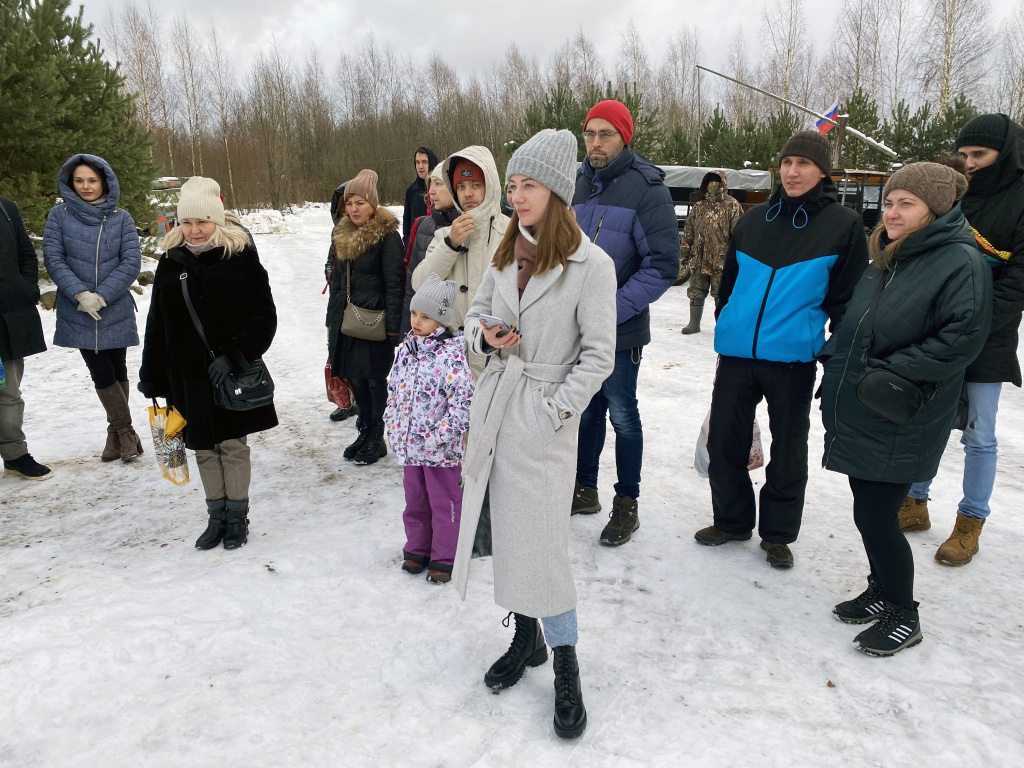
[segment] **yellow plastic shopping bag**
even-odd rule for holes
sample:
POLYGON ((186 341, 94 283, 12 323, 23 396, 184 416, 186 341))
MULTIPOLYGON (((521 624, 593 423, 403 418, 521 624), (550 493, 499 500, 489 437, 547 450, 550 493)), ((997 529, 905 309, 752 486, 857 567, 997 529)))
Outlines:
POLYGON ((177 485, 189 482, 189 474, 183 432, 186 422, 184 418, 175 407, 160 407, 154 398, 153 405, 148 408, 150 426, 154 441, 156 459, 164 477, 177 485))

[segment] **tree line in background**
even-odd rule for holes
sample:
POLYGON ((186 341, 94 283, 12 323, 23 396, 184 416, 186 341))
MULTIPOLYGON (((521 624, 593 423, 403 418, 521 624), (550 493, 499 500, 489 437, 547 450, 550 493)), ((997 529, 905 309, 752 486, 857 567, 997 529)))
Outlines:
MULTIPOLYGON (((602 50, 618 50, 614 61, 607 61, 580 28, 543 61, 524 54, 513 41, 483 73, 459 73, 438 53, 416 62, 370 34, 328 62, 315 50, 295 62, 279 44, 257 52, 246 72, 237 70, 214 26, 199 29, 186 17, 162 18, 152 5, 126 0, 101 28, 104 51, 80 18, 67 17, 68 0, 10 0, 4 3, 0 76, 0 109, 24 101, 33 120, 0 138, 0 188, 38 195, 56 193, 50 180, 62 160, 75 151, 92 151, 110 158, 134 200, 149 175, 208 175, 220 180, 228 206, 243 209, 329 199, 332 188, 366 166, 378 171, 382 200, 399 201, 411 178, 413 149, 429 145, 441 156, 475 143, 490 148, 502 169, 516 146, 542 127, 568 128, 579 134, 588 108, 600 98, 618 98, 629 106, 637 124, 632 146, 658 163, 771 168, 785 139, 813 120, 755 92, 695 70, 711 50, 706 37, 695 27, 681 26, 656 62, 632 22, 612 45, 602 39, 602 50), (46 44, 37 19, 46 17, 54 37, 46 44), (97 88, 95 95, 76 83, 81 76, 97 88), (10 37, 20 22, 33 32, 10 37), (146 158, 138 151, 151 140, 146 158)), ((803 0, 766 0, 756 36, 738 28, 730 37, 718 36, 714 53, 728 52, 723 72, 812 108, 824 109, 839 94, 850 125, 887 143, 905 160, 932 159, 950 152, 958 128, 981 109, 1005 111, 1020 122, 1024 115, 1024 2, 998 27, 986 0, 844 0, 823 56, 812 47, 803 0)), ((847 140, 842 160, 844 167, 886 168, 889 159, 853 140, 847 140)))

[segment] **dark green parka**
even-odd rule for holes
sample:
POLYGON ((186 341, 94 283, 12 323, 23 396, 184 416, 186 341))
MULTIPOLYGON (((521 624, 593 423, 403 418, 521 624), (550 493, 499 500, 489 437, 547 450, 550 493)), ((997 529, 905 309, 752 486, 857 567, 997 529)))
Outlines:
POLYGON ((910 483, 934 477, 953 424, 965 371, 982 349, 990 327, 992 283, 990 271, 958 206, 908 238, 900 249, 881 295, 874 321, 874 334, 866 365, 862 361, 863 324, 882 274, 873 264, 867 268, 846 308, 845 315, 819 356, 824 363, 821 405, 825 430, 824 467, 856 478, 894 483, 910 483), (866 409, 856 398, 855 387, 866 367, 886 369, 919 385, 927 403, 911 421, 898 426, 866 409))

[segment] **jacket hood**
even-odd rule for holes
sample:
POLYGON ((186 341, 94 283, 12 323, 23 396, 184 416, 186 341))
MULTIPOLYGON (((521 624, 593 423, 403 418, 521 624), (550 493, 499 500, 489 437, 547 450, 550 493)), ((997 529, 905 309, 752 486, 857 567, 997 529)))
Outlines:
POLYGON ((970 177, 968 189, 965 196, 987 197, 997 193, 1019 181, 1024 173, 1024 128, 1008 118, 1009 125, 1006 138, 997 160, 991 165, 976 171, 970 177))
POLYGON ((977 242, 971 229, 966 220, 958 202, 951 210, 908 237, 896 255, 897 264, 947 245, 964 244, 977 250, 977 242))
MULTIPOLYGON (((414 153, 413 158, 415 168, 415 154, 425 153, 428 157, 428 165, 430 173, 439 162, 438 158, 432 149, 425 147, 418 147, 414 153)), ((424 181, 427 182, 429 179, 429 171, 428 176, 424 181)))
POLYGON ((335 245, 336 257, 339 261, 354 260, 384 240, 390 233, 398 230, 399 222, 391 212, 383 206, 378 206, 373 215, 364 225, 358 227, 346 216, 342 217, 332 232, 332 241, 335 245))
POLYGON ((782 211, 795 211, 801 207, 805 210, 812 212, 823 208, 832 203, 838 203, 838 190, 833 180, 826 176, 821 182, 805 194, 798 197, 790 197, 785 191, 784 186, 780 183, 776 188, 769 201, 769 205, 774 206, 781 203, 782 211))
POLYGON ((97 224, 117 207, 120 191, 118 179, 109 164, 101 157, 88 154, 76 154, 67 160, 61 168, 57 176, 61 196, 77 218, 88 224, 97 224), (108 190, 105 202, 96 205, 92 205, 82 200, 74 190, 72 180, 73 170, 84 162, 88 162, 98 167, 104 175, 108 190))
POLYGON ((335 189, 330 202, 331 216, 334 224, 337 225, 343 217, 343 214, 338 212, 339 204, 343 198, 345 189, 351 180, 347 180, 341 184, 335 189))
POLYGON ((461 157, 471 161, 483 170, 486 186, 484 202, 469 212, 479 227, 491 217, 501 216, 500 201, 504 193, 504 188, 500 179, 493 156, 487 148, 482 146, 470 146, 451 155, 444 160, 442 167, 442 177, 460 215, 467 212, 460 207, 451 176, 455 161, 461 157))
POLYGON ((722 184, 720 192, 709 201, 713 202, 718 201, 724 198, 728 190, 728 176, 725 170, 714 170, 706 173, 698 190, 691 194, 690 199, 690 203, 695 203, 708 198, 707 190, 708 184, 715 180, 720 180, 722 184))

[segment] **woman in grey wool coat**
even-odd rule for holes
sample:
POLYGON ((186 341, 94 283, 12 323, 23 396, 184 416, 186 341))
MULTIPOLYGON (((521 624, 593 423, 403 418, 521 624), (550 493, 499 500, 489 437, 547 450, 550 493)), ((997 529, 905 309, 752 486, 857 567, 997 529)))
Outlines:
POLYGON ((570 132, 545 129, 521 146, 512 157, 507 170, 516 212, 467 314, 465 325, 470 350, 489 358, 474 392, 464 475, 464 506, 453 579, 464 600, 472 551, 485 494, 489 497, 492 536, 495 602, 515 615, 515 633, 510 649, 491 666, 483 679, 491 689, 509 688, 521 678, 526 666, 539 666, 547 660, 545 637, 553 650, 555 678, 554 731, 562 738, 578 737, 587 726, 575 649, 577 640, 576 593, 568 557, 569 509, 574 487, 579 416, 613 368, 616 339, 615 272, 610 257, 584 237, 569 207, 576 173, 577 140, 570 132), (497 317, 513 330, 504 329, 486 317, 497 317))
POLYGON ((135 317, 136 306, 129 289, 140 273, 141 257, 139 240, 132 216, 117 206, 120 192, 118 180, 109 164, 101 157, 85 154, 72 155, 57 174, 63 202, 50 210, 44 232, 44 264, 57 289, 55 345, 80 349, 108 419, 107 437, 101 460, 130 462, 143 452, 142 444, 133 427, 128 397, 129 387, 126 360, 127 347, 140 344, 135 317))

